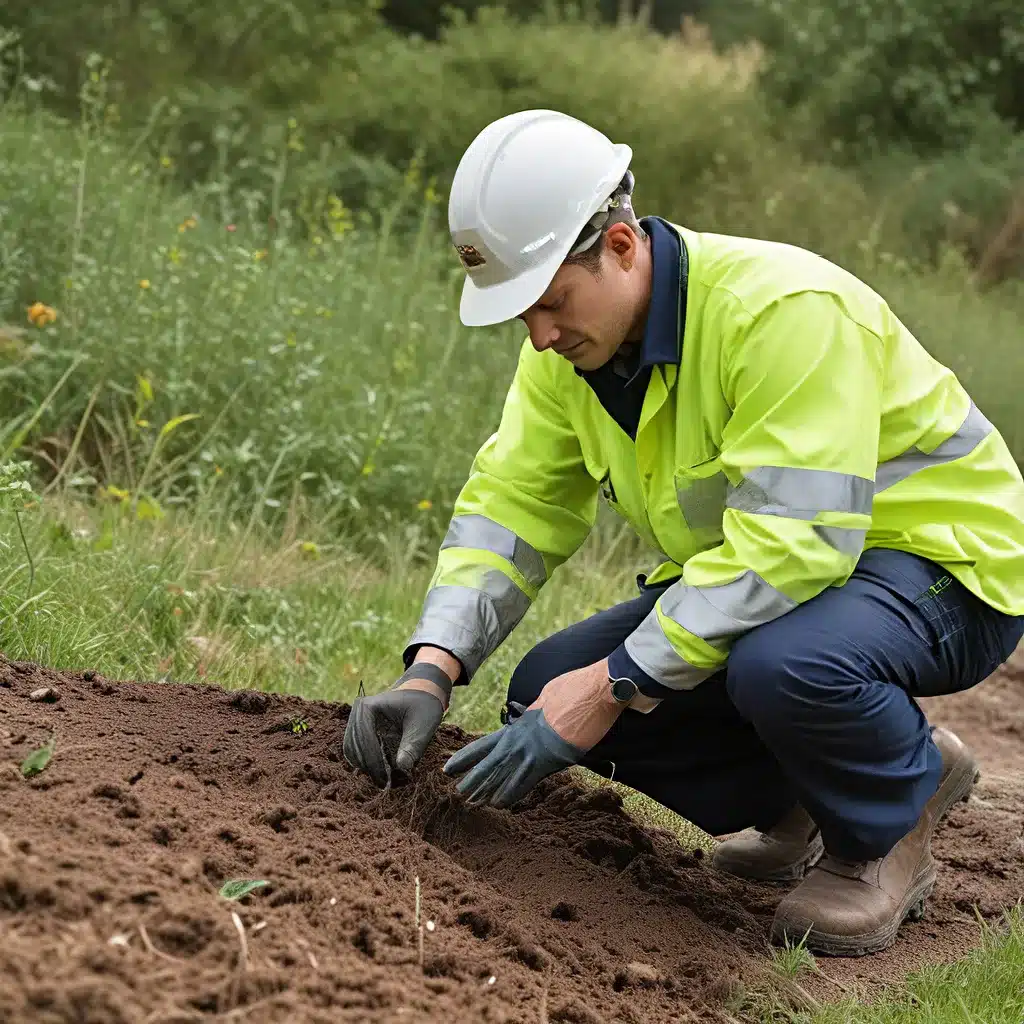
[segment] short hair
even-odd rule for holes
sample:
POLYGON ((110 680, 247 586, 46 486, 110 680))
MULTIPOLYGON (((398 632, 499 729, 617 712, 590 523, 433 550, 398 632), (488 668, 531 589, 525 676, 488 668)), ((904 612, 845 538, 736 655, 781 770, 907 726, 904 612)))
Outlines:
POLYGON ((587 222, 577 238, 564 263, 570 265, 582 266, 596 276, 600 275, 605 236, 611 227, 619 223, 625 223, 642 238, 646 238, 646 233, 640 224, 632 205, 632 194, 635 183, 634 177, 628 169, 622 180, 610 197, 606 206, 587 222))

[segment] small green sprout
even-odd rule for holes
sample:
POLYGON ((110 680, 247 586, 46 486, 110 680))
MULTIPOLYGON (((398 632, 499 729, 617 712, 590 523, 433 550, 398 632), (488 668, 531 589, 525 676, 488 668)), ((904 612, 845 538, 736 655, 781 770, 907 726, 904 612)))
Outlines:
POLYGON ((55 734, 52 734, 46 745, 32 752, 21 764, 21 772, 24 778, 32 777, 42 772, 48 765, 53 755, 55 748, 55 734))
POLYGON ((219 891, 221 897, 228 900, 238 900, 258 889, 269 884, 266 880, 233 879, 225 882, 219 891))
POLYGON ((296 735, 302 735, 306 733, 310 727, 307 721, 300 717, 296 717, 291 720, 290 725, 292 733, 296 735))

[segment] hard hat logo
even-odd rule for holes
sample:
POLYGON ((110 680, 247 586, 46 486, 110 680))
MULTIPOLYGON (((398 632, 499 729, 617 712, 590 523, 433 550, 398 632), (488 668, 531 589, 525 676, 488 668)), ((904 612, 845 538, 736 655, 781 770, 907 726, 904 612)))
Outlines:
POLYGON ((457 245, 456 248, 463 265, 468 269, 472 269, 480 267, 486 264, 486 260, 478 250, 472 245, 457 245))

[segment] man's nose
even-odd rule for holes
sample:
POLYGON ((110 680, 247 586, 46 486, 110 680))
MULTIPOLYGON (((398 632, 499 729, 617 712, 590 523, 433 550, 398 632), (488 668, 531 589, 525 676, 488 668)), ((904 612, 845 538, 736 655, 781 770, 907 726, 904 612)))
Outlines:
POLYGON ((533 317, 528 322, 531 340, 536 351, 541 352, 549 348, 560 339, 560 332, 551 319, 544 317, 533 317))

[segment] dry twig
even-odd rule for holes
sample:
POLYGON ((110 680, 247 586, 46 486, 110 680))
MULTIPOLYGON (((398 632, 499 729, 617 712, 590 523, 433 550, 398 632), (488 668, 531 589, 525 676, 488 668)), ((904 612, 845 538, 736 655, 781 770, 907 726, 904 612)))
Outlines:
POLYGON ((239 966, 244 971, 249 971, 249 961, 247 940, 244 926, 237 912, 232 911, 231 917, 239 937, 240 945, 241 949, 239 966))
POLYGON ((138 929, 144 945, 148 952, 171 962, 182 964, 186 961, 161 951, 155 947, 149 937, 144 925, 140 923, 138 929))

